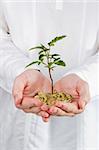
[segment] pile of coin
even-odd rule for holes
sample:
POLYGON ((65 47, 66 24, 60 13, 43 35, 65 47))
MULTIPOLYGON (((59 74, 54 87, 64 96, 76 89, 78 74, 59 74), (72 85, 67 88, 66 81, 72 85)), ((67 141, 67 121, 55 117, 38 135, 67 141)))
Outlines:
POLYGON ((49 93, 39 92, 38 93, 35 97, 39 99, 44 103, 50 106, 54 105, 57 101, 67 102, 71 102, 73 97, 69 94, 66 94, 62 92, 57 93, 59 92, 54 92, 53 94, 49 93))

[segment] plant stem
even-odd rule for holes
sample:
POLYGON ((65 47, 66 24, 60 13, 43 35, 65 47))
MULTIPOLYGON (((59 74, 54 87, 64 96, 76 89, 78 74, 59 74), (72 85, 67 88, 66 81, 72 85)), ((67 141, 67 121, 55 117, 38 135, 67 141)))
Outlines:
POLYGON ((52 69, 48 68, 49 72, 49 74, 51 82, 51 92, 53 95, 53 79, 51 74, 51 70, 52 69))
MULTIPOLYGON (((51 72, 51 68, 49 66, 48 69, 49 75, 51 82, 51 92, 53 95, 53 80, 51 72)), ((50 45, 49 47, 49 52, 48 50, 46 54, 47 58, 47 64, 51 63, 49 62, 51 61, 49 55, 50 57, 50 45)))

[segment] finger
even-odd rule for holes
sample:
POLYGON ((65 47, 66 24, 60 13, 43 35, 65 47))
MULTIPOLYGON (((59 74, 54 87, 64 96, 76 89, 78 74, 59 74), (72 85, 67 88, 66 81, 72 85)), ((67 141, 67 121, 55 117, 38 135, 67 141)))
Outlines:
POLYGON ((71 94, 71 95, 74 94, 72 95, 77 95, 77 93, 75 89, 75 87, 71 86, 71 83, 68 84, 68 86, 65 80, 65 77, 63 80, 63 78, 59 80, 54 84, 54 89, 58 92, 66 92, 67 94, 67 92, 71 94), (69 84, 70 84, 70 85, 69 86, 69 84), (72 89, 72 90, 71 91, 71 89, 72 89))
POLYGON ((77 103, 68 103, 58 102, 57 101, 56 106, 60 108, 64 111, 70 113, 78 114, 82 112, 83 110, 82 109, 78 109, 77 103))
POLYGON ((23 99, 21 105, 17 105, 17 108, 22 109, 29 109, 33 107, 39 107, 43 104, 42 103, 39 99, 30 97, 26 97, 24 98, 23 99))
POLYGON ((84 109, 86 105, 86 102, 85 101, 80 99, 80 96, 76 97, 72 99, 72 103, 76 104, 77 105, 79 106, 76 108, 80 109, 84 109))
POLYGON ((26 113, 35 113, 36 114, 40 112, 42 110, 38 107, 33 107, 29 109, 21 109, 26 113))
POLYGON ((48 105, 44 104, 41 106, 41 110, 44 111, 48 111, 49 107, 48 105))
POLYGON ((79 104, 78 102, 80 108, 83 108, 86 104, 87 106, 87 102, 88 103, 90 99, 88 95, 86 94, 88 93, 82 93, 80 96, 79 100, 79 104))
POLYGON ((16 79, 13 86, 12 94, 13 96, 15 101, 15 105, 19 105, 22 101, 24 88, 26 86, 26 82, 19 78, 16 78, 16 79))
POLYGON ((31 89, 27 90, 29 91, 24 90, 24 94, 23 92, 24 96, 28 96, 26 95, 33 97, 38 94, 39 89, 35 89, 37 90, 33 89, 29 90, 31 89))
POLYGON ((89 102, 90 98, 89 86, 88 86, 87 82, 84 82, 84 80, 82 84, 78 84, 78 85, 77 89, 80 96, 79 101, 79 107, 81 108, 85 107, 83 106, 85 105, 89 102))
POLYGON ((49 114, 47 112, 41 111, 38 113, 38 115, 43 117, 44 118, 48 118, 49 116, 49 114))
POLYGON ((78 102, 79 109, 84 109, 85 108, 86 102, 84 100, 80 100, 80 98, 78 102))
POLYGON ((49 120, 49 118, 46 118, 42 117, 42 119, 44 122, 48 122, 49 120))
POLYGON ((57 107, 54 106, 50 108, 49 111, 50 114, 56 116, 71 116, 71 117, 75 115, 74 113, 68 113, 57 107))

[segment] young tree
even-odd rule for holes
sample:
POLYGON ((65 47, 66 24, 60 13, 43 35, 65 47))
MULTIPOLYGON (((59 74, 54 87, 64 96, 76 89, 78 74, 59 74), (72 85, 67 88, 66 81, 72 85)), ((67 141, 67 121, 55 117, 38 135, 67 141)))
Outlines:
POLYGON ((52 49, 51 49, 54 45, 55 47, 56 42, 65 38, 67 36, 64 35, 56 37, 53 39, 48 43, 47 44, 47 48, 45 45, 41 44, 38 46, 34 47, 28 50, 31 50, 29 51, 36 49, 38 49, 39 50, 38 55, 38 60, 32 62, 25 67, 28 67, 34 64, 42 65, 48 69, 49 76, 51 81, 51 92, 49 97, 49 94, 45 94, 46 96, 45 95, 44 97, 44 93, 38 93, 40 99, 43 99, 43 102, 48 103, 50 102, 48 101, 53 101, 54 103, 55 99, 60 100, 69 101, 72 99, 72 96, 68 94, 54 92, 53 87, 53 82, 52 71, 53 71, 55 67, 60 66, 66 67, 64 66, 66 66, 65 62, 61 59, 60 55, 55 53, 55 54, 52 53, 52 49), (53 98, 54 100, 54 101, 52 100, 53 98))

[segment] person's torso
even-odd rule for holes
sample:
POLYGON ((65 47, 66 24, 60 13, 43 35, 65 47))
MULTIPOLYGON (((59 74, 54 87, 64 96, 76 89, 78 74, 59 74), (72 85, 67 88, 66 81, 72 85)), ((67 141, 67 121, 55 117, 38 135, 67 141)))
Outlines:
MULTIPOLYGON (((44 0, 22 1, 16 0, 18 1, 12 1, 2 0, 6 2, 4 2, 4 9, 5 15, 11 35, 13 41, 15 45, 27 53, 29 48, 33 47, 42 43, 44 44, 49 42, 52 39, 57 36, 63 35, 67 35, 67 38, 60 42, 59 41, 53 49, 53 53, 60 53, 64 61, 67 62, 67 68, 60 68, 56 69, 55 73, 55 78, 57 78, 64 74, 66 71, 66 69, 77 66, 83 62, 88 56, 92 55, 95 51, 93 48, 95 44, 98 25, 98 4, 95 0, 91 2, 82 0, 76 1, 56 1, 58 0, 48 1, 44 0)), ((36 59, 37 54, 32 53, 35 57, 36 59)))
MULTIPOLYGON (((58 3, 58 0, 53 2, 49 2, 44 0, 30 1, 26 2, 26 1, 15 0, 9 1, 5 0, 4 9, 6 20, 8 24, 12 39, 14 43, 18 48, 27 53, 29 48, 36 45, 36 44, 49 42, 53 37, 66 34, 67 38, 62 41, 58 42, 53 50, 53 53, 60 53, 62 57, 68 64, 67 68, 75 67, 84 61, 85 57, 91 56, 94 52, 93 48, 96 40, 97 24, 98 17, 97 10, 97 3, 91 2, 85 3, 85 1, 73 2, 71 0, 67 2, 64 0, 64 3, 58 3)), ((52 118, 48 126, 41 122, 40 118, 32 116, 27 116, 27 120, 25 117, 25 114, 12 110, 14 109, 11 102, 11 95, 9 96, 4 90, 0 89, 1 93, 0 92, 1 98, 5 100, 0 103, 3 109, 0 109, 1 114, 4 114, 0 119, 1 123, 2 122, 0 135, 2 139, 0 144, 7 149, 20 149, 22 150, 24 145, 26 150, 35 149, 44 149, 40 147, 44 146, 46 150, 48 150, 48 145, 50 150, 62 150, 67 149, 76 150, 75 146, 80 145, 77 149, 80 149, 83 144, 83 140, 81 146, 77 140, 80 136, 82 137, 86 135, 86 128, 84 128, 85 132, 83 133, 81 132, 83 128, 80 124, 83 123, 83 119, 78 116, 78 125, 77 127, 76 120, 77 118, 52 118)), ((59 67, 54 74, 56 79, 64 74, 67 69, 59 67)), ((91 118, 92 122, 91 121, 91 126, 95 126, 93 121, 95 117, 94 118, 94 114, 91 118)), ((89 126, 89 120, 85 119, 87 120, 89 126)), ((79 141, 83 139, 81 137, 79 141)), ((94 106, 92 110, 95 108, 94 106)))

